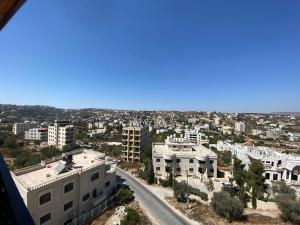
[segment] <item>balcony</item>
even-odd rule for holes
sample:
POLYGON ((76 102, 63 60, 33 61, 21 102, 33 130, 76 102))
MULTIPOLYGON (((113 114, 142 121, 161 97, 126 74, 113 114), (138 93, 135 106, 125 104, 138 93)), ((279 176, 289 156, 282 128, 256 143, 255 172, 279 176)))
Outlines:
POLYGON ((101 203, 106 200, 106 194, 102 193, 104 192, 98 192, 100 193, 96 193, 95 196, 93 193, 93 197, 91 201, 91 204, 95 207, 101 203))

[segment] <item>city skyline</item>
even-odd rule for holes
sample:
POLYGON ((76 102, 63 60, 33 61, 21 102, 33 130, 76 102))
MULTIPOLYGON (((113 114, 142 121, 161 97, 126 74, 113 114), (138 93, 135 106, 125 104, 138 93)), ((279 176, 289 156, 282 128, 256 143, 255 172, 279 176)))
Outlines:
POLYGON ((27 105, 47 105, 62 108, 107 108, 111 109, 156 110, 243 112, 299 112, 300 80, 300 47, 298 43, 300 36, 300 17, 299 13, 300 3, 296 2, 287 4, 280 1, 253 1, 247 3, 236 1, 214 3, 193 1, 186 3, 179 1, 139 1, 134 0, 125 2, 111 1, 92 2, 84 6, 80 2, 69 4, 60 1, 42 2, 27 2, 1 33, 0 58, 0 88, 2 92, 0 103, 27 105))

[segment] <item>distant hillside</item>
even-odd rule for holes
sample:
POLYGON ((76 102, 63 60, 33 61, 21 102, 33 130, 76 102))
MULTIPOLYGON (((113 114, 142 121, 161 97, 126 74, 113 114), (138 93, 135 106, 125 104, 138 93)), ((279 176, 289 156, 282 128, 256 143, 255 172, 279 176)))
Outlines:
POLYGON ((300 117, 300 112, 274 112, 271 114, 280 115, 291 115, 296 117, 300 117))
POLYGON ((53 120, 57 117, 67 117, 70 115, 69 114, 66 110, 48 106, 34 105, 35 106, 23 105, 16 105, 4 104, 0 104, 0 118, 5 118, 6 121, 2 121, 5 122, 20 122, 26 120, 35 120, 40 121, 49 120, 53 120))

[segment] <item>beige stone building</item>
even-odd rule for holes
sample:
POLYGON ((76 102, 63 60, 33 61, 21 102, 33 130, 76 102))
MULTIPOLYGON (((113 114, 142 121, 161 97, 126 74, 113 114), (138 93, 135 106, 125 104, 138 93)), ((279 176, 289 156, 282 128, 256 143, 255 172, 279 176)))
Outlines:
POLYGON ((147 126, 131 126, 123 128, 122 137, 122 158, 127 161, 133 162, 135 161, 139 162, 142 158, 142 154, 145 148, 148 141, 149 131, 147 126))
POLYGON ((84 219, 88 215, 90 211, 104 202, 111 196, 116 185, 116 163, 111 161, 107 161, 104 154, 91 150, 81 149, 66 154, 51 160, 44 161, 37 165, 30 167, 14 171, 11 173, 17 187, 35 223, 43 225, 57 225, 68 224, 79 217, 84 219))
POLYGON ((28 131, 30 129, 38 127, 38 123, 34 122, 25 122, 23 123, 15 123, 13 124, 13 128, 12 130, 15 135, 22 134, 26 131, 28 131))
POLYGON ((178 138, 172 135, 165 140, 165 143, 153 143, 152 148, 153 165, 155 176, 158 178, 166 179, 169 175, 171 170, 177 176, 210 177, 217 177, 217 155, 213 152, 205 147, 201 145, 192 143, 192 142, 185 138, 178 138))
POLYGON ((48 126, 48 145, 58 147, 56 148, 62 149, 66 145, 75 145, 76 141, 75 136, 75 129, 74 125, 70 124, 70 122, 66 121, 55 121, 55 123, 48 126))
POLYGON ((39 140, 43 142, 47 142, 48 140, 48 128, 33 128, 26 131, 25 130, 24 139, 29 140, 39 140))

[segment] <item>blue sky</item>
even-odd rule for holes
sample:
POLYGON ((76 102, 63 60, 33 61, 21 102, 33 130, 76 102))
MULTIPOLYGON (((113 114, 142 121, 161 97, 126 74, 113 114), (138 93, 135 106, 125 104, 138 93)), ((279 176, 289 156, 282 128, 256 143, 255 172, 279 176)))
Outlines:
POLYGON ((300 111, 300 1, 264 0, 253 0, 249 1, 233 0, 204 1, 196 0, 105 0, 71 1, 52 0, 50 1, 28 1, 0 33, 0 103, 27 104, 39 104, 70 108, 96 107, 105 108, 132 109, 203 110, 213 111, 247 112, 300 111))

